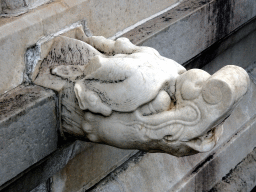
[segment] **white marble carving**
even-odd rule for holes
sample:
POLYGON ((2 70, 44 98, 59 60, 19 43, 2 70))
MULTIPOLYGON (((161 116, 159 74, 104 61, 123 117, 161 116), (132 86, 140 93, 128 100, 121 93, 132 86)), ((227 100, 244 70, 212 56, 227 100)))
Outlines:
POLYGON ((37 84, 54 89, 62 93, 62 129, 66 132, 81 137, 85 137, 94 142, 104 143, 121 148, 130 149, 138 149, 151 152, 165 152, 177 156, 183 156, 211 150, 215 145, 222 133, 221 123, 228 117, 238 102, 247 91, 249 84, 248 74, 241 68, 236 66, 226 66, 212 75, 200 69, 187 70, 174 61, 163 57, 154 49, 147 47, 140 47, 133 45, 127 38, 120 38, 115 41, 109 40, 102 37, 91 37, 81 36, 76 39, 65 37, 57 37, 52 44, 48 55, 43 61, 33 81, 37 84))

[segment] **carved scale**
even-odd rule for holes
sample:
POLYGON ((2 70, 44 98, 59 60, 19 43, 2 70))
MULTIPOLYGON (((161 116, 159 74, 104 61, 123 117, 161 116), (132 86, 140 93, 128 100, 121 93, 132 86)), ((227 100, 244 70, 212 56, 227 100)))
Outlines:
POLYGON ((174 61, 163 57, 154 49, 147 47, 140 47, 133 45, 127 38, 120 38, 115 41, 109 40, 102 37, 87 37, 83 34, 76 38, 70 38, 62 36, 56 37, 50 47, 45 57, 32 75, 32 81, 36 84, 59 91, 61 106, 61 130, 64 135, 68 134, 76 137, 88 139, 93 142, 103 143, 125 149, 138 149, 151 152, 165 152, 177 156, 183 156, 211 150, 216 144, 222 133, 221 123, 228 117, 238 102, 247 91, 249 84, 248 74, 241 68, 236 66, 226 66, 211 76, 205 71, 198 69, 187 70, 174 61))

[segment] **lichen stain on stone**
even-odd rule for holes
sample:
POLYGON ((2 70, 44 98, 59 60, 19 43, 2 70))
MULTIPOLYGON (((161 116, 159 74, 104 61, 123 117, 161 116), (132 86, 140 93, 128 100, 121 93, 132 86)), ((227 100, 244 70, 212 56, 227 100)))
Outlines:
POLYGON ((2 119, 6 117, 15 111, 15 110, 23 108, 25 106, 30 103, 35 101, 36 100, 41 97, 41 93, 43 89, 39 87, 35 87, 31 86, 29 87, 25 87, 22 85, 15 89, 1 96, 0 97, 0 119, 2 119))
POLYGON ((223 1, 221 0, 217 0, 213 5, 213 10, 214 16, 216 13, 216 29, 215 36, 216 40, 218 40, 222 38, 229 33, 230 25, 231 24, 230 21, 232 21, 233 13, 233 8, 234 4, 233 0, 227 0, 223 1))

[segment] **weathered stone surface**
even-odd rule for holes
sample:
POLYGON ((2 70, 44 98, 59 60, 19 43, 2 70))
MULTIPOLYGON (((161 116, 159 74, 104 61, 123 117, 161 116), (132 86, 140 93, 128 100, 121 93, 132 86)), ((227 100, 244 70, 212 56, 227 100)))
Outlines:
POLYGON ((49 192, 48 188, 47 187, 47 183, 46 182, 39 185, 39 186, 29 192, 49 192))
POLYGON ((113 192, 118 191, 161 191, 205 191, 209 190, 224 176, 241 161, 247 154, 251 152, 256 145, 255 137, 256 115, 255 109, 256 105, 254 101, 256 98, 256 86, 252 83, 250 90, 246 95, 238 106, 227 120, 223 123, 224 129, 223 136, 215 148, 211 152, 187 157, 178 158, 162 154, 146 154, 142 157, 136 163, 132 162, 128 162, 128 166, 124 165, 126 171, 121 171, 122 167, 114 172, 97 186, 90 191, 109 191, 113 192))
POLYGON ((129 38, 133 42, 140 45, 152 47, 159 51, 160 54, 164 56, 172 59, 182 64, 192 58, 229 33, 248 21, 256 15, 256 5, 254 0, 232 0, 222 1, 216 0, 212 1, 208 0, 201 1, 195 0, 184 0, 180 5, 160 16, 138 27, 123 36, 129 38))
POLYGON ((2 10, 0 10, 0 17, 6 17, 17 16, 26 12, 30 9, 32 9, 44 4, 53 1, 51 0, 26 0, 20 1, 22 0, 2 0, 0 3, 2 6, 2 10))
POLYGON ((245 159, 244 159, 233 169, 226 175, 222 178, 222 180, 215 185, 209 192, 225 192, 229 191, 236 192, 242 192, 240 191, 249 192, 253 190, 253 189, 256 185, 256 150, 254 147, 254 149, 251 153, 247 155, 245 159))
POLYGON ((40 87, 36 86, 27 86, 29 87, 20 86, 0 97, 0 168, 0 186, 17 175, 52 152, 57 149, 57 133, 55 107, 55 94, 51 91, 47 90, 47 91, 40 87))
MULTIPOLYGON (((145 185, 149 185, 148 190, 152 189, 152 186, 154 184, 158 187, 154 188, 157 191, 161 191, 162 188, 164 192, 166 188, 170 186, 168 185, 177 182, 185 175, 190 173, 194 166, 206 159, 207 160, 206 156, 196 156, 193 158, 187 158, 171 159, 167 156, 163 158, 164 155, 155 154, 150 157, 157 156, 155 160, 148 159, 143 165, 140 171, 145 173, 140 177, 140 176, 131 181, 128 181, 130 185, 128 186, 134 186, 137 182, 140 183, 142 178, 144 182, 145 180, 145 185), (144 181, 143 177, 146 177, 149 181, 148 177, 152 178, 148 184, 145 179, 144 181), (153 169, 155 165, 157 167, 151 173, 145 169, 153 169), (171 173, 165 173, 170 172, 174 174, 174 175, 170 177, 166 177, 166 175, 171 173), (166 169, 168 170, 158 173, 159 170, 164 170, 166 169), (159 166, 159 162, 165 165, 159 166), (159 178, 163 180, 161 181, 154 178, 159 178), (151 164, 150 168, 147 164, 151 164), (157 184, 158 181, 162 184, 157 184), (164 184, 165 181, 168 184, 164 184), (151 177, 150 174, 154 175, 151 177), (156 173, 158 175, 155 177, 156 173)), ((240 128, 244 122, 249 120, 251 116, 249 115, 254 113, 255 105, 248 107, 250 105, 250 101, 253 100, 251 96, 247 96, 247 98, 243 100, 243 105, 249 105, 244 109, 236 109, 238 111, 235 116, 229 123, 231 122, 230 128, 227 134, 229 135, 234 133, 233 128, 240 128), (248 99, 248 102, 245 100, 248 99)), ((113 172, 109 178, 114 180, 115 184, 107 184, 103 187, 105 191, 121 191, 125 189, 119 186, 123 184, 118 184, 119 180, 115 181, 117 172, 121 172, 125 169, 126 170, 130 166, 126 166, 126 164, 115 172, 113 172)), ((70 178, 70 183, 68 177, 66 177, 64 181, 68 184, 62 183, 59 188, 55 184, 56 190, 67 189, 68 185, 72 189, 72 183, 75 179, 70 178)), ((142 158, 140 157, 131 159, 130 163, 133 164, 135 160, 137 162, 142 158)), ((59 172, 57 175, 58 183, 61 183, 61 175, 59 172)), ((134 177, 134 175, 141 175, 134 172, 128 177, 134 177)), ((81 173, 78 169, 75 175, 80 175, 81 173)), ((78 186, 82 186, 84 184, 74 183, 78 186)), ((67 175, 66 169, 63 173, 63 175, 67 175)), ((139 188, 134 190, 140 190, 140 186, 138 183, 139 188)), ((229 46, 230 42, 225 44, 229 46)), ((103 181, 108 182, 108 179, 103 181)), ((234 40, 232 36, 231 41, 234 40)), ((132 170, 137 169, 133 167, 132 170)), ((228 138, 225 138, 227 142, 228 138)), ((239 40, 242 38, 238 38, 239 40)))
MULTIPOLYGON (((222 67, 228 64, 231 65, 235 65, 240 66, 244 68, 246 68, 251 65, 251 69, 255 70, 255 65, 253 65, 256 61, 256 53, 255 55, 256 49, 256 29, 253 31, 245 37, 225 51, 220 54, 214 59, 205 66, 202 68, 205 70, 210 72, 208 73, 213 73, 215 72, 222 67)), ((256 27, 256 18, 254 22, 254 23, 256 27)))
POLYGON ((30 191, 40 184, 46 182, 46 180, 54 175, 55 182, 52 184, 52 188, 57 191, 62 189, 68 191, 72 189, 83 188, 88 188, 94 185, 117 167, 126 161, 130 157, 138 151, 130 150, 123 150, 104 145, 95 144, 88 142, 83 142, 78 140, 71 143, 70 142, 56 150, 56 151, 37 163, 36 165, 32 165, 29 169, 22 173, 20 177, 14 179, 12 183, 0 187, 1 192, 11 192, 15 191, 24 192, 30 191), (63 178, 67 182, 61 182, 63 178), (112 153, 112 156, 108 155, 112 153))
POLYGON ((0 75, 1 79, 0 84, 0 94, 1 94, 19 85, 23 79, 23 72, 25 68, 24 60, 24 56, 26 49, 34 45, 40 38, 57 32, 78 21, 86 20, 89 27, 94 34, 109 37, 133 24, 158 12, 172 5, 178 1, 176 0, 162 0, 160 4, 158 0, 144 0, 138 1, 134 0, 130 1, 118 0, 106 0, 99 2, 96 0, 83 0, 79 1, 67 0, 59 0, 39 7, 29 12, 18 17, 6 18, 1 18, 0 23, 0 75))
MULTIPOLYGON (((253 19, 244 24, 240 27, 231 33, 226 37, 220 41, 215 42, 214 44, 203 51, 198 55, 190 60, 185 62, 184 65, 187 69, 194 68, 201 68, 208 71, 209 73, 213 73, 217 70, 226 65, 227 63, 222 62, 218 65, 215 61, 216 67, 214 71, 214 69, 215 65, 206 65, 209 63, 213 61, 214 59, 227 50, 238 45, 243 47, 243 49, 238 48, 239 52, 233 49, 236 53, 238 55, 235 55, 239 62, 235 62, 233 63, 234 65, 238 65, 244 68, 245 68, 253 63, 253 59, 255 56, 255 54, 251 54, 255 48, 251 44, 255 43, 255 39, 253 33, 255 33, 256 27, 256 17, 253 18, 253 19), (246 50, 246 52, 242 51, 243 55, 246 54, 246 56, 242 56, 241 55, 241 50, 246 50), (244 62, 243 59, 247 59, 247 62, 244 62), (248 50, 249 46, 253 50, 248 50), (247 42, 248 46, 247 46, 245 42, 247 42), (241 57, 238 57, 239 54, 241 57)), ((231 59, 232 62, 228 61, 229 64, 236 60, 231 59)))
POLYGON ((13 179, 10 183, 6 183, 6 184, 0 187, 0 190, 4 192, 14 192, 12 191, 26 192, 31 190, 35 188, 42 183, 46 182, 48 178, 49 178, 65 166, 68 162, 82 151, 87 149, 91 147, 91 143, 78 141, 77 141, 70 143, 70 142, 63 146, 59 148, 45 158, 40 161, 36 164, 31 166, 24 172, 19 176, 14 178, 13 179))
POLYGON ((86 190, 91 187, 97 183, 108 174, 122 164, 138 151, 134 150, 123 150, 105 145, 94 144, 89 148, 82 152, 73 159, 59 172, 53 176, 52 191, 55 192, 69 192, 73 191, 86 190))

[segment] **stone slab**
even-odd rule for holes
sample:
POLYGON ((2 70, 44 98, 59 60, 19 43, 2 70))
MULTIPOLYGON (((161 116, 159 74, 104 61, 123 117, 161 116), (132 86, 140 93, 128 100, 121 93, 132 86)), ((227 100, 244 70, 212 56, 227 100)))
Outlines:
POLYGON ((217 145, 213 150, 209 152, 186 157, 179 158, 164 154, 145 154, 144 156, 137 158, 140 160, 127 162, 115 171, 96 186, 89 191, 109 191, 113 192, 118 191, 153 191, 174 191, 178 190, 185 191, 206 191, 210 189, 224 176, 242 160, 247 154, 251 152, 256 145, 255 137, 256 115, 255 106, 256 108, 256 103, 252 101, 256 100, 256 86, 252 82, 250 90, 223 125, 224 127, 224 132, 222 137, 217 145))
POLYGON ((225 191, 240 192, 238 191, 248 192, 255 191, 256 188, 254 188, 256 185, 256 150, 254 147, 254 150, 246 156, 246 158, 242 160, 239 164, 226 175, 222 178, 222 180, 217 183, 209 192, 227 192, 225 191))
MULTIPOLYGON (((214 44, 203 51, 200 54, 185 62, 184 65, 187 69, 196 68, 202 68, 207 70, 211 73, 215 72, 220 66, 225 65, 223 61, 221 61, 221 65, 216 64, 216 69, 215 71, 213 66, 207 64, 211 62, 222 53, 224 52, 231 47, 236 47, 241 46, 246 50, 248 46, 243 42, 248 42, 248 40, 243 41, 244 38, 249 39, 250 43, 249 41, 249 47, 255 49, 251 44, 256 41, 253 37, 252 33, 255 33, 256 27, 256 17, 252 18, 252 19, 245 23, 240 27, 233 31, 227 36, 219 41, 215 42, 214 44), (207 65, 207 68, 203 68, 207 65)), ((239 65, 245 68, 246 67, 252 63, 252 60, 249 60, 247 63, 242 61, 237 56, 245 53, 247 58, 246 59, 252 59, 254 58, 254 54, 250 54, 251 50, 246 52, 241 52, 241 48, 240 51, 235 52, 237 53, 236 59, 237 58, 240 62, 233 63, 236 65, 239 65)), ((230 60, 233 61, 235 60, 230 60)))
POLYGON ((49 4, 45 4, 24 14, 17 17, 5 18, 0 18, 0 75, 1 79, 0 84, 0 94, 1 94, 19 85, 23 80, 23 72, 25 68, 24 60, 24 56, 27 49, 32 46, 41 38, 57 32, 79 21, 86 21, 88 26, 95 35, 101 35, 107 37, 113 36, 117 32, 126 28, 135 23, 169 7, 179 0, 162 0, 160 4, 158 0, 144 0, 138 1, 134 0, 130 1, 118 0, 104 0, 99 2, 96 0, 57 0, 49 4))
POLYGON ((53 176, 52 189, 53 192, 69 192, 73 191, 75 192, 80 190, 85 191, 97 183, 103 178, 127 160, 136 153, 139 151, 135 150, 123 150, 113 147, 108 146, 106 145, 94 144, 91 148, 82 152, 73 159, 59 172, 53 176))
POLYGON ((43 183, 47 182, 48 178, 49 178, 62 168, 73 158, 82 151, 90 147, 90 143, 78 141, 74 141, 76 142, 66 142, 66 145, 63 145, 56 150, 52 153, 40 161, 35 164, 31 166, 19 176, 12 179, 11 183, 7 183, 7 184, 0 187, 1 192, 11 192, 15 191, 24 192, 30 191, 38 186, 43 183))
MULTIPOLYGON (((241 67, 246 68, 251 65, 254 68, 253 64, 256 63, 256 53, 255 55, 256 49, 256 29, 250 33, 238 42, 230 47, 225 51, 221 53, 201 69, 205 70, 211 74, 215 72, 225 65, 236 65, 241 67)), ((256 18, 253 23, 256 28, 256 18)))
POLYGON ((0 97, 0 172, 0 186, 20 173, 52 152, 57 148, 57 125, 55 109, 55 95, 52 91, 43 89, 43 88, 36 86, 27 86, 29 87, 20 86, 0 97))
POLYGON ((84 183, 80 180, 86 178, 92 179, 87 183, 87 187, 93 185, 103 178, 117 167, 127 160, 131 156, 138 151, 128 150, 123 150, 114 148, 109 146, 105 146, 88 142, 84 142, 78 140, 74 142, 72 141, 66 141, 66 144, 61 146, 57 150, 46 157, 25 171, 19 177, 12 179, 14 180, 11 184, 2 186, 0 188, 1 192, 11 192, 15 191, 24 192, 30 191, 35 188, 41 184, 43 185, 50 177, 50 183, 47 184, 49 188, 51 186, 49 184, 53 182, 52 176, 56 174, 54 177, 56 182, 57 183, 52 186, 56 188, 58 185, 60 189, 68 187, 73 186, 71 182, 65 187, 65 183, 61 183, 61 178, 58 177, 63 174, 63 179, 65 180, 68 178, 79 179, 74 184, 84 183), (110 154, 114 154, 105 160, 104 154, 110 154), (103 162, 100 166, 96 163, 103 162), (82 164, 87 163, 87 168, 82 164), (66 175, 66 173, 70 173, 71 175, 66 175), (86 168, 90 173, 86 172, 86 168), (111 162, 108 164, 109 160, 111 162), (111 157, 115 156, 115 158, 111 157), (77 165, 74 163, 78 163, 77 165))
POLYGON ((213 0, 205 0, 201 1, 195 0, 184 0, 179 5, 167 12, 151 20, 144 24, 137 27, 123 36, 129 38, 133 42, 140 45, 152 47, 159 51, 160 54, 176 61, 181 64, 186 62, 197 55, 217 41, 224 37, 251 19, 256 16, 256 5, 254 0, 229 0, 225 1, 213 0))
POLYGON ((184 180, 188 180, 180 185, 178 190, 174 189, 173 191, 182 191, 186 192, 199 191, 208 191, 223 177, 230 171, 228 170, 235 168, 237 164, 241 162, 243 158, 255 148, 256 144, 255 139, 256 133, 255 128, 256 130, 256 119, 255 117, 245 125, 244 129, 237 133, 221 150, 214 154, 209 161, 205 163, 202 167, 192 173, 189 177, 184 180))

